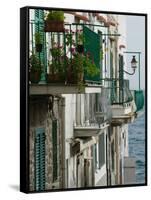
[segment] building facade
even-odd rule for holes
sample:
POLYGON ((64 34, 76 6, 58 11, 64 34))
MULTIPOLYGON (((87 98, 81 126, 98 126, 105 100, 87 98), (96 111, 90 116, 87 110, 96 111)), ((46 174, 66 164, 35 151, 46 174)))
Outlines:
MULTIPOLYGON (((34 53, 43 64, 44 69, 41 73, 40 81, 36 83, 29 81, 30 89, 30 109, 29 117, 30 121, 29 134, 30 151, 29 152, 30 190, 35 191, 71 188, 79 188, 128 184, 135 183, 135 164, 134 159, 129 157, 128 140, 128 124, 133 122, 136 117, 136 105, 129 89, 129 82, 123 73, 124 67, 124 51, 126 47, 126 16, 105 14, 101 13, 73 12, 64 11, 65 31, 60 35, 47 32, 43 33, 45 15, 49 11, 30 9, 30 39, 29 43, 30 51, 30 57, 34 53), (75 40, 78 44, 78 38, 80 34, 84 43, 84 48, 83 52, 88 54, 99 70, 99 74, 92 77, 88 73, 84 75, 84 83, 72 80, 72 73, 67 70, 67 76, 63 84, 54 79, 51 83, 47 81, 53 65, 53 49, 63 48, 66 53, 66 59, 64 63, 71 67, 68 59, 73 60, 75 56, 71 51, 77 51, 78 46, 74 47, 75 40), (40 33, 43 44, 42 51, 37 53, 35 49, 36 47, 35 36, 36 32, 40 33), (126 177, 131 172, 131 179, 126 177)), ((61 65, 61 60, 56 60, 56 66, 61 65)), ((65 59, 63 54, 58 54, 58 57, 65 59)))

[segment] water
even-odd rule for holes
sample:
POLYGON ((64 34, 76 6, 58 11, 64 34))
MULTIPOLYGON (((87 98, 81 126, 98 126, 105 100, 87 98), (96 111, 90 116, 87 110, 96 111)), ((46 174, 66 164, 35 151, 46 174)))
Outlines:
POLYGON ((133 157, 135 157, 136 161, 136 182, 139 183, 144 183, 145 181, 145 115, 144 113, 139 117, 137 118, 135 122, 129 125, 129 155, 133 157))

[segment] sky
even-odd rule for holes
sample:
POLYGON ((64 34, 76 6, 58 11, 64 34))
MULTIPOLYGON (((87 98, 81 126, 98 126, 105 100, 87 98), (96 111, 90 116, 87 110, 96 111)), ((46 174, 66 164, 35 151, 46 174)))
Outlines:
MULTIPOLYGON (((140 67, 141 81, 140 83, 141 89, 145 89, 145 17, 143 16, 134 16, 130 15, 132 16, 127 16, 126 22, 127 30, 126 36, 127 40, 127 46, 126 51, 140 51, 141 53, 140 60, 140 67)), ((129 74, 127 77, 130 81, 130 89, 134 90, 138 90, 139 88, 139 78, 138 68, 137 68, 135 73, 133 76, 129 76, 129 74)), ((132 72, 132 69, 130 68, 130 64, 132 57, 133 54, 128 54, 126 59, 127 67, 127 71, 132 72)), ((136 59, 138 62, 138 55, 136 55, 136 59)))

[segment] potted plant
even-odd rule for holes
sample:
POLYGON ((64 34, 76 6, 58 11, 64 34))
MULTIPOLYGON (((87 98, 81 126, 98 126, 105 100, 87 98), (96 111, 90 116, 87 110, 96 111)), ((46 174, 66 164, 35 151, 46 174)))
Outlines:
POLYGON ((50 49, 51 55, 52 56, 51 60, 49 64, 49 73, 47 75, 47 82, 50 83, 65 83, 65 78, 66 80, 65 73, 65 69, 66 69, 65 65, 66 65, 68 60, 67 59, 63 54, 63 49, 62 49, 63 47, 54 46, 52 47, 54 48, 50 49))
POLYGON ((92 78, 98 75, 100 71, 96 66, 93 60, 94 59, 92 59, 87 55, 86 54, 84 61, 84 66, 85 74, 92 78))
POLYGON ((84 38, 83 31, 81 30, 77 30, 77 45, 76 49, 78 53, 83 53, 84 51, 84 38))
POLYGON ((78 87, 80 91, 81 91, 84 85, 84 75, 86 75, 90 77, 94 77, 94 76, 98 75, 99 71, 95 64, 88 54, 84 55, 85 54, 76 53, 72 59, 71 63, 72 63, 70 67, 70 74, 68 79, 68 83, 72 83, 77 84, 78 87), (71 80, 72 82, 69 81, 71 80))
POLYGON ((49 11, 49 12, 46 17, 45 24, 45 32, 64 32, 64 12, 62 11, 49 11))
POLYGON ((40 33, 38 32, 36 32, 35 35, 35 43, 36 51, 40 53, 42 50, 42 38, 40 33))
POLYGON ((35 54, 32 54, 29 59, 29 64, 30 78, 31 83, 38 83, 40 81, 42 69, 42 65, 40 61, 35 54))

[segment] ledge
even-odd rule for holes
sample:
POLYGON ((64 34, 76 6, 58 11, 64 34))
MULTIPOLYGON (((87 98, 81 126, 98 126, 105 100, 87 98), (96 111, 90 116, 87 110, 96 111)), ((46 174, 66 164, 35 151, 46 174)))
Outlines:
POLYGON ((132 112, 134 113, 131 113, 126 115, 116 116, 112 116, 112 120, 111 125, 114 126, 119 126, 123 124, 132 123, 135 119, 137 117, 136 113, 132 112))
POLYGON ((102 123, 100 127, 90 127, 92 126, 86 127, 74 127, 74 136, 77 137, 88 137, 97 136, 101 134, 102 132, 103 134, 104 129, 105 129, 110 125, 106 122, 104 123, 102 123))
POLYGON ((32 95, 41 95, 58 94, 69 94, 86 93, 100 93, 101 91, 102 86, 100 85, 92 84, 94 85, 86 85, 81 89, 78 88, 77 85, 54 85, 50 84, 52 85, 46 84, 31 84, 29 87, 29 94, 32 95))

